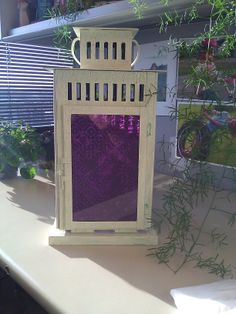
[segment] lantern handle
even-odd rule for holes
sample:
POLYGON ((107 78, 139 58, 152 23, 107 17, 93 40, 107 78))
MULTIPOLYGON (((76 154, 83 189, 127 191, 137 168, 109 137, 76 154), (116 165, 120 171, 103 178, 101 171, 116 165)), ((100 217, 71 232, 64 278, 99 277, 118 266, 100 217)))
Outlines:
POLYGON ((134 60, 131 64, 131 67, 133 67, 138 60, 140 56, 140 47, 139 43, 135 40, 132 40, 132 41, 137 47, 137 52, 136 56, 134 60))
POLYGON ((81 67, 81 63, 76 56, 74 52, 75 48, 75 45, 77 41, 81 41, 80 40, 79 38, 75 38, 72 42, 71 47, 71 52, 74 59, 81 67))

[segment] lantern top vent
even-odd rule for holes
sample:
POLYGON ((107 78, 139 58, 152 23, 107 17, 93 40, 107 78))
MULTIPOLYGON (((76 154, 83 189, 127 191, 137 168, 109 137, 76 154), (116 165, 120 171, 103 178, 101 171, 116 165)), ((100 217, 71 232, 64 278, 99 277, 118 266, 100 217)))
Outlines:
POLYGON ((73 27, 74 30, 77 37, 72 41, 71 51, 75 61, 79 64, 81 69, 92 69, 130 70, 138 60, 140 48, 136 40, 133 39, 138 31, 138 28, 99 28, 73 27), (136 45, 136 56, 132 58, 133 43, 136 45), (74 52, 76 48, 77 53, 74 52))

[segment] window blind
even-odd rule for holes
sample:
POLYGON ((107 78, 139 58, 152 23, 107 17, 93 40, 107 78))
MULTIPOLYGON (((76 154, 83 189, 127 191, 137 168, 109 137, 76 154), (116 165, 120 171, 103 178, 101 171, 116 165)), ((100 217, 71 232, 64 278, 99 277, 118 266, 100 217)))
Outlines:
POLYGON ((12 122, 21 121, 25 124, 27 123, 34 127, 40 127, 51 126, 54 124, 53 119, 53 73, 47 70, 51 68, 71 68, 73 65, 73 60, 69 51, 55 48, 15 43, 8 43, 0 41, 0 121, 8 121, 12 122))

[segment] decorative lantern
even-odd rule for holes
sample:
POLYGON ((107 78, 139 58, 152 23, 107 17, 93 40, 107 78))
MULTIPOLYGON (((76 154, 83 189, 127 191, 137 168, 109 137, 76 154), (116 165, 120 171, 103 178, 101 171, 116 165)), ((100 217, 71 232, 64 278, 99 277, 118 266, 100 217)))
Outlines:
POLYGON ((131 66, 136 62, 139 52, 138 42, 134 41, 137 47, 137 56, 131 65, 132 40, 138 29, 78 28, 74 28, 77 37, 72 44, 72 53, 75 59, 80 65, 80 69, 58 69, 54 70, 55 84, 55 138, 56 158, 55 165, 56 187, 56 227, 52 231, 49 237, 49 244, 137 244, 152 245, 157 243, 157 235, 151 228, 152 194, 153 182, 155 135, 155 109, 157 73, 153 71, 132 71, 131 66), (74 48, 80 40, 80 60, 74 55, 74 48))

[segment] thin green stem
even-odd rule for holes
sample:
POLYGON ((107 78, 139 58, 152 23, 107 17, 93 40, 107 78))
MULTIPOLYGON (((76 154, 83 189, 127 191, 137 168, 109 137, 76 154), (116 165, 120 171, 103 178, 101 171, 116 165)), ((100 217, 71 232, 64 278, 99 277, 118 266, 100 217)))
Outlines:
POLYGON ((197 234, 196 238, 194 240, 183 261, 180 265, 175 271, 176 274, 181 268, 182 268, 184 264, 188 262, 189 257, 191 256, 192 252, 197 244, 201 235, 206 222, 209 215, 211 211, 212 209, 213 211, 213 205, 216 197, 216 193, 215 191, 212 197, 210 205, 205 215, 203 220, 202 221, 197 234))

